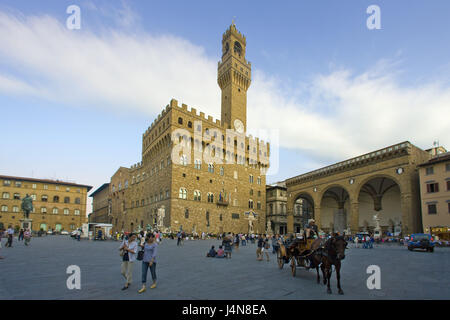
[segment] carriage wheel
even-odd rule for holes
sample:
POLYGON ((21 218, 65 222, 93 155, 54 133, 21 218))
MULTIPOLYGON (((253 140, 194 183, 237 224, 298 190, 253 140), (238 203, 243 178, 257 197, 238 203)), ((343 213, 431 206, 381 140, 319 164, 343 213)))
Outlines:
POLYGON ((279 268, 282 269, 284 265, 284 260, 282 256, 281 257, 281 253, 279 249, 277 252, 277 259, 279 268))
POLYGON ((295 257, 292 257, 291 260, 291 268, 292 276, 295 277, 296 275, 296 266, 295 257))

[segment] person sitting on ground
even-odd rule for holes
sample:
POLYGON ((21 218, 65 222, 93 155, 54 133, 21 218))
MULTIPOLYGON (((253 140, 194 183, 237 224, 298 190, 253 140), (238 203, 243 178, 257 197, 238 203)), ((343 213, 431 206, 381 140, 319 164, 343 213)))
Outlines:
POLYGON ((223 247, 221 246, 220 245, 216 255, 216 258, 223 258, 225 257, 223 247))
POLYGON ((209 257, 215 257, 217 253, 215 250, 215 246, 212 246, 210 250, 207 254, 206 256, 209 257))

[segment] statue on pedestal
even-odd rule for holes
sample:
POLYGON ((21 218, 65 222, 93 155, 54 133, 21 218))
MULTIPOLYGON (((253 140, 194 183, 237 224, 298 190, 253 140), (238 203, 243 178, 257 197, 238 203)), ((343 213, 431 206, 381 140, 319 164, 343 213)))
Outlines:
POLYGON ((266 234, 267 234, 271 235, 272 233, 272 228, 271 221, 269 220, 267 220, 267 227, 266 234))
POLYGON ((248 216, 247 220, 249 221, 249 234, 253 234, 254 233, 253 222, 255 219, 255 217, 253 213, 250 213, 248 216))
POLYGON ((157 225, 159 229, 162 227, 163 227, 163 220, 165 216, 165 207, 163 206, 159 208, 157 212, 157 225))
POLYGON ((22 199, 22 202, 21 207, 24 213, 24 218, 28 220, 29 219, 29 215, 33 210, 33 199, 27 194, 26 193, 26 197, 22 199))
POLYGON ((380 230, 380 222, 379 224, 380 218, 378 217, 378 213, 373 216, 373 220, 375 220, 375 225, 376 223, 375 230, 380 230))

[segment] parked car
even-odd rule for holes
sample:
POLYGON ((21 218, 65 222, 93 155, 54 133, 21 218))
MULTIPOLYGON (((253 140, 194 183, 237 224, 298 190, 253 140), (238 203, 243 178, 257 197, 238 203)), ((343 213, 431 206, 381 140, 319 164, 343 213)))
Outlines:
POLYGON ((64 230, 59 233, 62 235, 69 235, 69 232, 65 230, 64 230))
POLYGON ((47 233, 47 234, 52 235, 53 234, 52 230, 48 230, 47 233))
POLYGON ((417 234, 412 234, 408 242, 408 250, 412 251, 413 249, 417 249, 417 248, 421 249, 425 249, 427 251, 432 252, 434 251, 435 243, 433 238, 430 234, 416 233, 417 234))
POLYGON ((77 233, 77 230, 75 230, 71 232, 70 235, 72 237, 76 237, 77 233))

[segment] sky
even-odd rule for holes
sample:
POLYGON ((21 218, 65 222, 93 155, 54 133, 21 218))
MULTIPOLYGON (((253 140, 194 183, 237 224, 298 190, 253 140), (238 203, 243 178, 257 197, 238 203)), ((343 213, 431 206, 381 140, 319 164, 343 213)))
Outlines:
POLYGON ((40 0, 1 0, 0 5, 0 174, 66 180, 93 186, 92 191, 108 181, 117 169, 141 161, 142 135, 172 98, 220 120, 220 90, 217 84, 217 63, 220 59, 222 35, 234 19, 237 28, 247 38, 246 59, 252 63, 252 82, 248 92, 247 126, 250 133, 268 132, 272 148, 272 169, 267 178, 268 184, 282 180, 400 142, 408 141, 423 149, 432 147, 434 141, 450 149, 450 2, 446 0, 350 1, 299 1, 174 1, 114 0, 90 1, 40 0), (65 11, 71 4, 80 7, 80 29, 69 30, 65 23, 71 14, 65 11), (367 20, 373 14, 366 11, 371 4, 380 8, 380 29, 368 29, 367 20))

